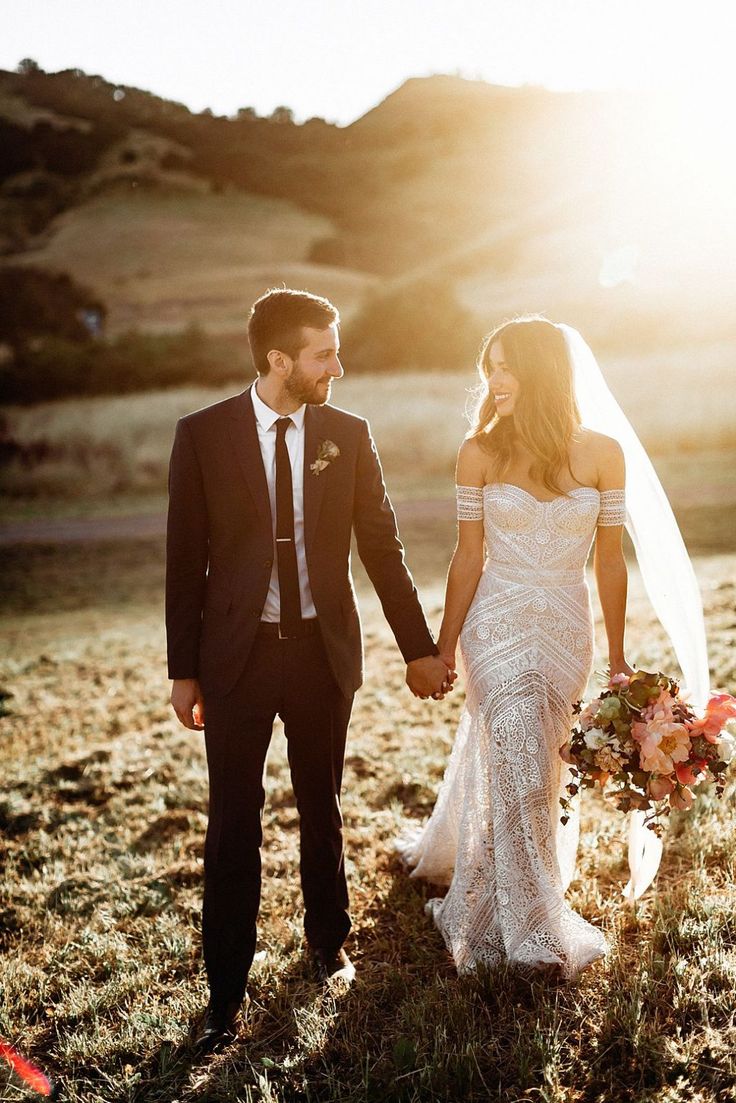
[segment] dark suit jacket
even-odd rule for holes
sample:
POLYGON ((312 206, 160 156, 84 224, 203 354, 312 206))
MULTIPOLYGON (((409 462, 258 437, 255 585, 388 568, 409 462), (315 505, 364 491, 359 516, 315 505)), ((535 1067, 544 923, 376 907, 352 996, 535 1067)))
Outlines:
MULTIPOLYGON (((178 422, 170 465, 167 546, 166 613, 170 678, 198 678, 204 691, 223 695, 233 688, 243 670, 257 630, 268 590, 274 553, 270 502, 250 390, 188 415, 178 422)), ((366 420, 331 406, 306 406, 305 421, 304 521, 306 553, 310 585, 329 662, 343 694, 352 695, 362 682, 363 662, 361 633, 350 569, 351 532, 355 532, 359 554, 376 590, 405 661, 437 653, 411 577, 405 565, 392 508, 386 493, 376 450, 366 420), (317 476, 310 469, 322 441, 334 441, 341 453, 317 476)))

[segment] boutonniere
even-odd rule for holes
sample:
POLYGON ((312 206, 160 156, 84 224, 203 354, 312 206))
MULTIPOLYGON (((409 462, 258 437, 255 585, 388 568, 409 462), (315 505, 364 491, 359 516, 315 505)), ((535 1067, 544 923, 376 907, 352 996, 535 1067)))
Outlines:
POLYGON ((337 445, 333 442, 329 440, 323 440, 319 446, 316 460, 310 465, 310 469, 314 475, 318 475, 335 459, 340 456, 340 451, 337 445))

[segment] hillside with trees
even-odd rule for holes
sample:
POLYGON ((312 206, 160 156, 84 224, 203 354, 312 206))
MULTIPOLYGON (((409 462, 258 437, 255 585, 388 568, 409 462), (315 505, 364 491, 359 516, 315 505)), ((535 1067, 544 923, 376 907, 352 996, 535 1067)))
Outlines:
POLYGON ((709 187, 708 168, 722 154, 721 148, 700 149, 699 171, 685 171, 677 158, 695 136, 671 114, 663 97, 616 93, 555 93, 532 87, 510 89, 448 76, 411 80, 347 128, 314 119, 298 125, 286 106, 263 118, 246 106, 231 118, 213 116, 77 70, 46 74, 28 58, 13 72, 0 72, 0 263, 66 274, 99 298, 107 313, 108 337, 116 339, 132 329, 163 337, 194 324, 213 339, 242 343, 246 305, 267 286, 285 282, 332 295, 343 311, 346 348, 357 367, 379 366, 381 346, 401 347, 405 367, 448 367, 467 359, 483 331, 508 314, 537 309, 578 324, 602 347, 630 349, 632 342, 668 347, 706 335, 713 342, 732 337, 734 221, 729 204, 709 187), (407 325, 397 345, 396 328, 403 316, 407 325))

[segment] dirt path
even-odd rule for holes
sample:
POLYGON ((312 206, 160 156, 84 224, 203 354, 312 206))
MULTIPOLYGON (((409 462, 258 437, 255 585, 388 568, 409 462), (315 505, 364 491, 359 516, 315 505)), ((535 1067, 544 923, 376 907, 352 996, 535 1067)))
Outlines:
POLYGON ((128 516, 69 519, 47 519, 37 518, 0 525, 0 545, 6 546, 24 544, 58 544, 84 542, 115 541, 156 537, 164 534, 166 519, 162 513, 128 516))
MULTIPOLYGON (((38 518, 4 524, 0 523, 0 546, 77 543, 90 542, 111 542, 161 537, 165 534, 166 522, 165 514, 160 513, 73 519, 47 519, 38 518)), ((399 523, 436 520, 445 521, 453 518, 454 504, 451 499, 424 499, 397 502, 395 507, 399 523)))

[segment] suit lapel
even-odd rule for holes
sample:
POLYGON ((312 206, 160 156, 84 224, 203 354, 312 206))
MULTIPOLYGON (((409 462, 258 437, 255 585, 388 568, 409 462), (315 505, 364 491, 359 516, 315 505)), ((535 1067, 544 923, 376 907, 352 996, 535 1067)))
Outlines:
POLYGON ((317 475, 310 469, 310 465, 316 460, 320 443, 323 438, 323 409, 317 406, 307 405, 305 412, 304 484, 303 502, 304 514, 305 548, 309 550, 315 536, 317 523, 327 480, 327 470, 317 475))
POLYGON ((258 436, 254 409, 249 388, 234 401, 231 421, 229 427, 232 446, 259 513, 271 528, 271 513, 268 489, 258 436))

